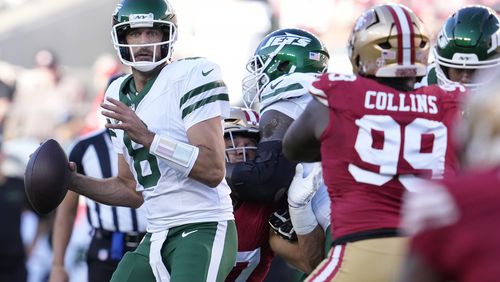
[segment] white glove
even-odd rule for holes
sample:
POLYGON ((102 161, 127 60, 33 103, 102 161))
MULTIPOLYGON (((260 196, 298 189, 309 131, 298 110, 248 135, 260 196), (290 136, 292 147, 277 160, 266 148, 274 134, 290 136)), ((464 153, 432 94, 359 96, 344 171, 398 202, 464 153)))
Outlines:
POLYGON ((311 200, 318 189, 321 183, 322 179, 322 171, 320 163, 314 163, 312 169, 308 175, 304 177, 303 174, 304 169, 302 164, 298 163, 296 167, 295 175, 290 185, 288 192, 288 202, 289 206, 297 208, 310 204, 311 200))
POLYGON ((303 166, 299 163, 296 167, 296 172, 288 191, 288 200, 290 217, 296 234, 301 235, 307 234, 313 231, 318 224, 311 205, 311 201, 322 181, 322 172, 320 163, 315 163, 312 170, 307 176, 303 177, 303 166))

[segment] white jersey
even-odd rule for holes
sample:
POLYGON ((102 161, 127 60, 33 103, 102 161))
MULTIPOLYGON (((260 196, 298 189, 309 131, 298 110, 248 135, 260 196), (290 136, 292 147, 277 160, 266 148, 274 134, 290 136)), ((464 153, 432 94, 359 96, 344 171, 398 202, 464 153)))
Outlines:
POLYGON ((304 81, 314 81, 318 75, 317 73, 291 73, 277 78, 269 83, 263 90, 260 96, 261 115, 265 111, 269 110, 268 107, 273 104, 280 101, 295 101, 299 99, 305 100, 300 104, 306 104, 312 99, 308 91, 304 86, 304 81))
POLYGON ((319 224, 325 232, 331 223, 330 217, 331 207, 331 203, 329 195, 327 189, 326 185, 322 182, 311 201, 312 208, 317 220, 319 224))
MULTIPOLYGON (((310 84, 318 78, 318 73, 292 73, 280 77, 268 84, 261 94, 261 115, 270 110, 276 110, 286 115, 295 120, 300 116, 305 109, 308 103, 312 100, 312 96, 304 86, 310 84)), ((330 224, 330 198, 323 180, 312 200, 312 208, 318 222, 325 232, 330 224)), ((306 176, 312 169, 313 164, 309 163, 302 163, 306 176)))
MULTIPOLYGON (((187 129, 198 123, 219 116, 223 118, 228 116, 230 108, 226 86, 222 80, 219 66, 203 58, 177 60, 164 67, 156 79, 149 81, 140 93, 129 94, 132 75, 122 77, 114 81, 106 92, 106 96, 119 100, 130 106, 152 132, 175 139, 188 144, 187 129)), ((147 211, 148 223, 147 231, 153 233, 169 229, 176 226, 191 223, 228 220, 234 219, 229 187, 224 179, 215 189, 188 177, 183 177, 181 173, 170 167, 166 161, 149 153, 142 145, 134 143, 123 130, 113 130, 112 139, 116 151, 123 155, 136 179, 138 191, 142 191, 147 211)))

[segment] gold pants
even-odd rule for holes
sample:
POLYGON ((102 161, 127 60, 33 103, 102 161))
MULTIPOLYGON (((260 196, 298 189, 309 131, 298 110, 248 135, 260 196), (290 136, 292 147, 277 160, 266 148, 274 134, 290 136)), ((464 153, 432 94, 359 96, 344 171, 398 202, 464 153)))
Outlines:
POLYGON ((305 281, 312 282, 334 281, 335 282, 389 282, 396 281, 407 250, 408 239, 403 237, 392 237, 388 238, 384 238, 364 240, 354 242, 343 245, 334 245, 329 252, 328 257, 320 263, 316 269, 309 275, 305 281))

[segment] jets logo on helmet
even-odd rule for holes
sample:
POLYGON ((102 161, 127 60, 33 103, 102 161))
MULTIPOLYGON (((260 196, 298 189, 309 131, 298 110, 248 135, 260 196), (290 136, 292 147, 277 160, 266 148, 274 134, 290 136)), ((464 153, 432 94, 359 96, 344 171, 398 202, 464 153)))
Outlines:
POLYGON ((448 36, 447 38, 446 33, 442 32, 444 31, 442 29, 437 37, 437 43, 440 49, 441 48, 445 48, 449 41, 448 36))
POLYGON ((147 14, 130 14, 129 16, 130 26, 131 28, 148 27, 153 27, 154 15, 151 13, 147 14))
POLYGON ((296 72, 303 73, 322 73, 326 71, 329 58, 329 54, 326 48, 320 40, 313 34, 301 29, 280 29, 269 34, 265 37, 256 49, 255 53, 247 64, 246 68, 249 74, 242 80, 243 100, 247 108, 251 108, 253 104, 257 99, 261 99, 262 92, 268 86, 270 82, 284 75, 296 72))
POLYGON ((497 32, 491 36, 491 46, 487 51, 488 54, 494 52, 499 46, 499 42, 500 32, 498 29, 497 32))
POLYGON ((278 46, 283 44, 286 45, 295 45, 304 47, 308 45, 311 41, 311 39, 309 38, 286 32, 285 35, 275 36, 269 38, 265 45, 260 48, 266 48, 270 46, 278 46))

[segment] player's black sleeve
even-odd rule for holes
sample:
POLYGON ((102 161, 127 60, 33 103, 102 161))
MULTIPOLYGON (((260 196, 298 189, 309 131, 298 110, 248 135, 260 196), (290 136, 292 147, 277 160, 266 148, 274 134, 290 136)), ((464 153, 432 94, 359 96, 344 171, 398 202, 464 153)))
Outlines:
POLYGON ((240 199, 246 201, 273 202, 279 201, 286 193, 294 175, 296 163, 290 161, 282 154, 282 145, 281 141, 267 141, 257 144, 257 155, 254 160, 243 162, 228 166, 226 174, 226 178, 234 194, 240 199))

